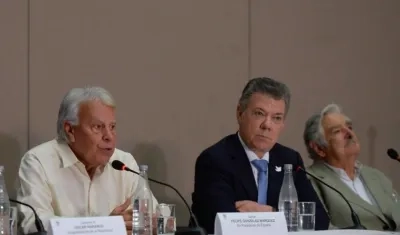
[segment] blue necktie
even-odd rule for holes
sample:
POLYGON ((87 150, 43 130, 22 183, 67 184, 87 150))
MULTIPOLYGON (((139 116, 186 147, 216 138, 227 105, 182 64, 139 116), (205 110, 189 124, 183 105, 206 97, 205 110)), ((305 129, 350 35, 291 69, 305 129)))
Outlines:
POLYGON ((268 161, 261 159, 257 159, 259 160, 254 160, 251 162, 258 172, 258 203, 261 204, 266 205, 267 203, 267 199, 268 179, 268 161))

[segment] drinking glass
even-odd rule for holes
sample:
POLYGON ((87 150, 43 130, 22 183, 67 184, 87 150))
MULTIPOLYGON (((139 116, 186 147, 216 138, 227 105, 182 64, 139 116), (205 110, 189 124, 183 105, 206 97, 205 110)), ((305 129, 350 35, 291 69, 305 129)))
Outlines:
POLYGON ((157 235, 173 235, 176 231, 176 224, 175 205, 173 204, 166 204, 162 203, 157 206, 157 235))
POLYGON ((298 203, 299 211, 299 223, 298 230, 300 231, 311 230, 315 230, 315 215, 316 207, 315 202, 300 202, 298 203))

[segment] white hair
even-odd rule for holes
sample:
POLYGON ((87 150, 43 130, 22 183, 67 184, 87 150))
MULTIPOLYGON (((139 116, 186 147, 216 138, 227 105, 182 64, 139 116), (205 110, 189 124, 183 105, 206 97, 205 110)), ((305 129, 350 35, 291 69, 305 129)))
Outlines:
MULTIPOLYGON (((339 105, 333 103, 324 107, 320 113, 312 115, 306 122, 304 131, 303 136, 304 142, 308 151, 310 158, 314 160, 318 158, 318 154, 315 151, 310 145, 311 142, 314 142, 317 146, 322 147, 326 147, 327 143, 325 139, 324 131, 322 125, 322 121, 323 117, 329 114, 334 113, 343 114, 343 112, 339 105)), ((351 120, 345 115, 346 121, 351 122, 351 120)))
POLYGON ((108 91, 101 87, 85 87, 83 88, 74 88, 69 91, 64 97, 60 105, 59 110, 57 124, 57 134, 60 141, 68 142, 69 141, 66 133, 64 129, 64 123, 68 122, 72 125, 79 125, 79 117, 78 119, 79 109, 81 104, 89 101, 93 101, 97 100, 108 106, 115 108, 115 102, 112 96, 108 91))

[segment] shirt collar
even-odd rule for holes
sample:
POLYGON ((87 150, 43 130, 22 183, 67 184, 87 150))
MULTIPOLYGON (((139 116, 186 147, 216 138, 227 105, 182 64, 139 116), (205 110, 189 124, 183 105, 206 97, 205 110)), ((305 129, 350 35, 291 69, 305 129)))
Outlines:
MULTIPOLYGON (((347 174, 342 168, 334 167, 334 166, 327 164, 329 163, 324 162, 325 165, 332 170, 341 177, 343 176, 347 176, 347 174)), ((361 172, 362 167, 362 163, 358 161, 356 161, 355 164, 355 177, 359 177, 359 176, 361 172)))
MULTIPOLYGON (((250 149, 249 149, 242 139, 238 131, 238 137, 241 143, 250 162, 254 161, 252 160, 256 160, 261 159, 250 149)), ((262 158, 260 158, 269 162, 269 152, 266 152, 262 158)))
MULTIPOLYGON (((84 167, 84 164, 78 160, 76 156, 70 147, 66 142, 60 140, 56 140, 56 145, 55 147, 61 160, 62 164, 62 168, 67 168, 74 165, 78 163, 82 164, 84 167)), ((98 168, 100 171, 101 172, 103 171, 105 167, 106 166, 110 164, 106 164, 105 166, 102 166, 98 168)), ((112 161, 115 154, 115 150, 114 152, 109 162, 112 161)))
POLYGON ((62 163, 62 167, 65 168, 69 167, 75 164, 79 161, 76 156, 71 149, 67 143, 63 141, 59 140, 57 140, 56 145, 55 147, 57 151, 62 163))

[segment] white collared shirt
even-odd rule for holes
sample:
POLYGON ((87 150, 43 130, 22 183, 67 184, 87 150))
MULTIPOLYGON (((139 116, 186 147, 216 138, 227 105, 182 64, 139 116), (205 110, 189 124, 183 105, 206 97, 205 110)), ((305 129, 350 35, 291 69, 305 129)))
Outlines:
MULTIPOLYGON (((49 219, 56 217, 77 217, 100 216, 108 216, 115 207, 119 206, 129 198, 140 193, 143 187, 137 175, 131 173, 114 170, 110 164, 97 168, 91 181, 83 163, 78 160, 68 145, 62 142, 53 140, 42 144, 30 150, 23 156, 19 170, 19 188, 17 194, 17 199, 34 207, 42 221, 47 231, 49 224, 49 219)), ((19 211, 22 212, 21 220, 21 224, 24 234, 35 231, 34 216, 31 210, 24 206, 18 206, 19 211)), ((131 154, 115 149, 115 150, 109 162, 117 159, 123 162, 132 170, 139 171, 137 163, 131 154)), ((158 201, 153 197, 153 210, 155 210, 158 201)))
POLYGON ((337 174, 342 182, 346 185, 357 195, 361 198, 368 203, 372 205, 376 205, 376 203, 373 197, 366 186, 365 185, 360 174, 361 166, 359 163, 356 163, 355 170, 355 176, 354 180, 351 179, 343 169, 332 166, 327 163, 324 163, 337 174))
MULTIPOLYGON (((258 187, 258 171, 255 166, 251 163, 254 160, 258 160, 260 159, 253 151, 248 148, 246 144, 245 144, 240 136, 239 132, 238 135, 238 136, 241 143, 250 162, 257 187, 258 187)), ((268 153, 267 151, 261 159, 265 160, 269 162, 269 151, 268 153)))

